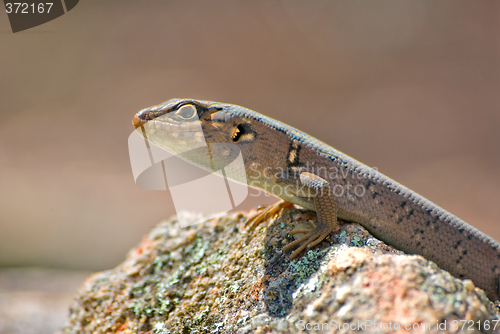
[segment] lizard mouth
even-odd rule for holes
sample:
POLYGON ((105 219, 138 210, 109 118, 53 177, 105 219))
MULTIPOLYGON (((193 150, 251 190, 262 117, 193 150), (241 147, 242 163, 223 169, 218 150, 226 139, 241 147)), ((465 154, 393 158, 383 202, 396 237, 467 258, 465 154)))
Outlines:
POLYGON ((136 129, 142 126, 146 121, 143 120, 139 115, 140 114, 135 114, 137 115, 134 115, 132 123, 135 129, 136 129))
POLYGON ((149 121, 159 117, 163 115, 165 115, 165 111, 160 109, 160 110, 153 108, 147 108, 140 111, 136 114, 134 116, 132 122, 133 125, 136 129, 142 126, 149 121))

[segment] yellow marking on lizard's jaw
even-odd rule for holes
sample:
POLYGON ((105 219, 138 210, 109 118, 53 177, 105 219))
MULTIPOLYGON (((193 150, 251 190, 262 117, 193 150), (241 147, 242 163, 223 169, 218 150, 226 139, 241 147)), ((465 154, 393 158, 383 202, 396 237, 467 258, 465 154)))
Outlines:
POLYGON ((253 140, 254 138, 254 134, 252 133, 248 133, 243 135, 240 137, 240 140, 253 140))
POLYGON ((240 131, 238 127, 234 127, 233 131, 231 135, 231 139, 235 139, 238 135, 239 132, 240 134, 240 131))

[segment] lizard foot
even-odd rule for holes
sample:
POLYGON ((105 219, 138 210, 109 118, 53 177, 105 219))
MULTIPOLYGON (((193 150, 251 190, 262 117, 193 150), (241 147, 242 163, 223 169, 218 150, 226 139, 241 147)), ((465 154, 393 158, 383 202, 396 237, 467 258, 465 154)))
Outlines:
POLYGON ((318 244, 330 234, 330 232, 334 230, 330 225, 318 225, 311 220, 308 221, 314 227, 308 228, 296 229, 290 232, 290 235, 293 235, 301 233, 306 233, 305 235, 296 240, 289 243, 283 247, 282 251, 284 252, 289 249, 299 244, 301 244, 299 248, 292 252, 289 259, 292 259, 305 249, 313 247, 318 244))
POLYGON ((256 213, 249 217, 249 218, 245 224, 246 227, 250 226, 250 228, 254 228, 258 225, 263 221, 270 217, 274 216, 274 215, 279 213, 282 209, 287 208, 293 206, 293 204, 287 201, 282 200, 274 204, 264 207, 264 210, 256 213))

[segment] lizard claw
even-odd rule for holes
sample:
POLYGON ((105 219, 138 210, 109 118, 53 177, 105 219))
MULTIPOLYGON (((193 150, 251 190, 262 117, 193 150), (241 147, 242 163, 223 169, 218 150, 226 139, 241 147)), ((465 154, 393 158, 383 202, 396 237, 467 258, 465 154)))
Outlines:
POLYGON ((313 247, 318 244, 324 239, 328 236, 333 229, 329 228, 322 228, 322 226, 317 226, 312 220, 308 221, 314 226, 309 229, 305 228, 301 229, 296 229, 290 232, 289 235, 294 235, 300 233, 306 233, 305 235, 296 240, 289 243, 283 247, 282 251, 284 252, 289 249, 301 243, 300 247, 293 251, 289 258, 292 259, 305 249, 313 247))
POLYGON ((251 215, 245 224, 246 227, 250 226, 250 228, 254 228, 258 225, 263 221, 279 213, 282 209, 293 206, 293 204, 289 202, 283 200, 263 208, 264 210, 251 215))

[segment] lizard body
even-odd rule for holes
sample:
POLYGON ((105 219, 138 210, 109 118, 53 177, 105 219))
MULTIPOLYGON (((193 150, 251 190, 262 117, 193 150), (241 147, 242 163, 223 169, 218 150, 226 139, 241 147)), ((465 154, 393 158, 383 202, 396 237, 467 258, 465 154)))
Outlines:
MULTIPOLYGON (((229 104, 188 99, 173 99, 153 107, 144 109, 135 115, 133 122, 135 127, 147 132, 147 139, 162 148, 178 153, 193 145, 197 148, 204 139, 207 144, 220 143, 235 145, 240 149, 243 157, 247 184, 270 192, 287 201, 317 212, 317 223, 310 229, 294 230, 291 234, 302 233, 306 235, 285 246, 284 250, 300 245, 292 254, 292 258, 307 247, 315 246, 338 227, 337 217, 360 224, 376 237, 407 253, 422 255, 457 277, 470 279, 493 300, 500 300, 500 244, 491 238, 452 214, 379 172, 311 136, 283 123, 240 106, 229 104), (196 128, 201 129, 203 136, 196 132, 196 128)), ((195 154, 186 154, 186 158, 207 169, 213 168, 214 162, 201 159, 195 154)), ((224 161, 230 158, 229 150, 216 151, 214 160, 224 161)))

